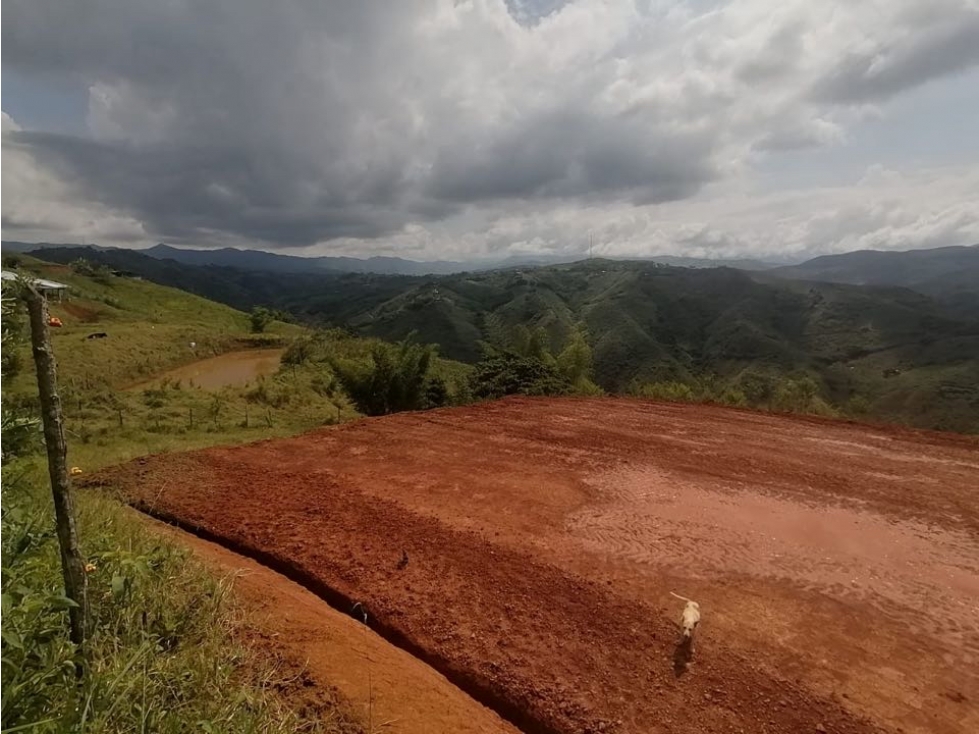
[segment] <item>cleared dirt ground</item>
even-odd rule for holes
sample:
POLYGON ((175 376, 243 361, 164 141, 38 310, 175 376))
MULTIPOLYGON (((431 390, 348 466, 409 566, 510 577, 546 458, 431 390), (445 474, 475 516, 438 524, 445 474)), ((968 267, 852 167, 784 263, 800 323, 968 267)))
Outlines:
POLYGON ((300 581, 336 605, 362 600, 374 629, 438 669, 455 683, 526 731, 599 732, 979 732, 979 444, 971 438, 699 406, 682 406, 621 399, 557 400, 509 399, 478 406, 365 420, 291 439, 138 460, 98 478, 123 489, 136 507, 197 530, 300 581), (670 589, 700 601, 704 616, 691 656, 676 646, 680 608, 670 589))

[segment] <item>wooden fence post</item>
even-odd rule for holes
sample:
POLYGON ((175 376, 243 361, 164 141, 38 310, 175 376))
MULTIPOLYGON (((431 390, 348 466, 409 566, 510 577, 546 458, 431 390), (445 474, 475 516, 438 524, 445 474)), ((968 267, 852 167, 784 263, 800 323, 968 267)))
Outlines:
POLYGON ((48 322, 49 317, 46 299, 32 284, 26 284, 24 291, 30 318, 32 348, 36 371, 50 478, 55 508, 57 536, 60 548, 63 575, 67 597, 76 603, 69 610, 70 640, 80 648, 84 645, 88 629, 87 581, 84 561, 79 547, 72 496, 66 461, 67 446, 65 441, 61 404, 57 389, 56 363, 51 345, 48 322))

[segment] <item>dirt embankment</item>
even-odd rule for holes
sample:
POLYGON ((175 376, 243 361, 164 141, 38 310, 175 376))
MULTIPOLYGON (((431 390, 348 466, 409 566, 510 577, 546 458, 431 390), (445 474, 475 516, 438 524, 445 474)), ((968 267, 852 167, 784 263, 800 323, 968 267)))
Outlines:
POLYGON ((122 487, 136 506, 202 531, 291 575, 338 604, 362 600, 374 627, 527 731, 717 732, 900 731, 963 733, 979 729, 979 448, 968 438, 766 415, 708 407, 666 405, 626 400, 510 400, 473 407, 368 420, 292 439, 146 459, 106 473, 102 478, 122 487), (700 600, 705 615, 689 666, 676 646, 679 603, 667 594, 671 589, 700 600))
POLYGON ((427 734, 431 732, 457 732, 461 734, 516 734, 518 730, 458 689, 437 672, 408 653, 389 644, 351 616, 333 609, 315 594, 257 562, 197 536, 160 523, 152 523, 155 530, 190 548, 196 557, 221 576, 232 576, 236 597, 247 612, 237 631, 243 642, 275 662, 277 677, 274 682, 277 694, 297 710, 313 718, 339 714, 352 731, 427 734))

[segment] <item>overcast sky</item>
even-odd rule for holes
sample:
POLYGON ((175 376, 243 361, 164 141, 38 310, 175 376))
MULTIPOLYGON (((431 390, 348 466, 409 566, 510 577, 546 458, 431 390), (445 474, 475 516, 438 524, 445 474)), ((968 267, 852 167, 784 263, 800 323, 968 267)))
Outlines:
POLYGON ((144 246, 163 241, 174 245, 258 247, 297 254, 396 255, 417 259, 453 259, 539 252, 627 255, 750 256, 787 259, 862 248, 899 249, 979 243, 979 0, 396 0, 4 0, 2 17, 3 239, 144 246))

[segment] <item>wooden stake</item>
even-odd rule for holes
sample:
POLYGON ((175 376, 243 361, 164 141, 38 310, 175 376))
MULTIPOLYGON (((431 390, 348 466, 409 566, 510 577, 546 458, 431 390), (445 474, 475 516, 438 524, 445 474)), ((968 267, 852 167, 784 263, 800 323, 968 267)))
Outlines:
POLYGON ((57 390, 57 370, 49 333, 47 300, 32 285, 26 284, 24 291, 30 318, 32 347, 37 377, 49 471, 55 509, 57 534, 61 555, 62 568, 66 594, 77 605, 69 609, 70 640, 83 651, 89 622, 85 565, 79 546, 72 495, 66 460, 67 447, 65 439, 61 403, 57 390))

